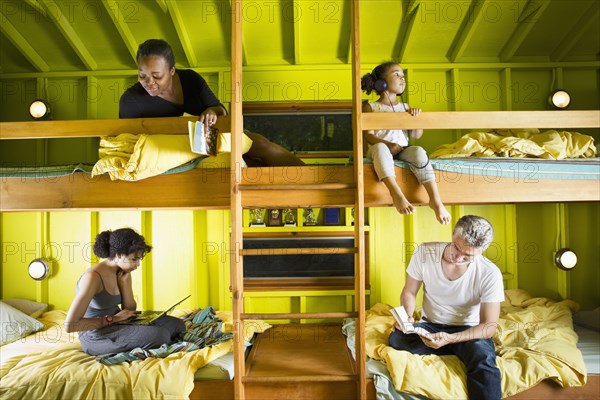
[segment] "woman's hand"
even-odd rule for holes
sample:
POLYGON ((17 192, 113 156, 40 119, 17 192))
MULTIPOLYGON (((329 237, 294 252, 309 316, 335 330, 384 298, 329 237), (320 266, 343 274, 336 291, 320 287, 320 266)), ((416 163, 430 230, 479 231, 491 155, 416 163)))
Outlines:
POLYGON ((127 272, 119 268, 117 272, 117 283, 119 288, 121 292, 125 288, 131 287, 132 283, 131 274, 130 272, 127 272))
POLYGON ((411 108, 409 111, 409 113, 413 116, 418 116, 421 112, 422 110, 419 108, 411 108))
POLYGON ((127 320, 138 315, 139 313, 138 311, 126 309, 123 309, 113 316, 113 323, 116 322, 126 321, 127 320))
POLYGON ((216 112, 212 109, 208 107, 199 117, 199 121, 203 122, 206 126, 211 126, 215 124, 217 120, 217 116, 216 112))

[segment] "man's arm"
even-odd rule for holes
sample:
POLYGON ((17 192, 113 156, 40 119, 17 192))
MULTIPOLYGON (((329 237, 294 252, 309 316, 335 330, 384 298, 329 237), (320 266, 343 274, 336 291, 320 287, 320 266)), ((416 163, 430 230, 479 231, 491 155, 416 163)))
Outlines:
POLYGON ((413 312, 414 314, 416 300, 416 296, 421 286, 422 281, 416 279, 407 274, 406 281, 405 285, 401 293, 400 300, 401 305, 405 308, 409 319, 409 322, 414 323, 413 312))
POLYGON ((434 341, 423 338, 423 340, 429 347, 438 348, 450 343, 458 343, 476 339, 489 339, 496 333, 500 312, 500 302, 496 303, 482 303, 480 306, 480 323, 466 330, 452 334, 441 332, 433 335, 434 341))

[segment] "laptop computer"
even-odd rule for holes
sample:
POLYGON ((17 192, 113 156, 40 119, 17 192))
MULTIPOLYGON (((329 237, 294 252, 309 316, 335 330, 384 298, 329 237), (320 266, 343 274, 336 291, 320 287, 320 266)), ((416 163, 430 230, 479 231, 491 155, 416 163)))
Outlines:
POLYGON ((164 315, 174 310, 176 306, 177 306, 192 296, 190 295, 187 296, 171 306, 170 308, 164 311, 144 311, 134 317, 127 320, 118 322, 118 324, 130 324, 145 325, 149 325, 164 315))

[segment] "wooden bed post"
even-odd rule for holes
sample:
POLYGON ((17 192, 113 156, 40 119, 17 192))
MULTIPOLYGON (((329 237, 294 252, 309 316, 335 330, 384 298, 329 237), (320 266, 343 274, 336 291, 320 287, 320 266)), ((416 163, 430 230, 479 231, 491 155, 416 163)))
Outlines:
POLYGON ((243 322, 240 315, 244 312, 243 279, 243 258, 239 255, 243 245, 243 222, 242 195, 238 188, 241 181, 242 144, 243 126, 242 103, 242 0, 231 0, 231 87, 230 92, 231 132, 232 147, 230 165, 230 194, 231 228, 230 251, 230 273, 234 330, 234 399, 245 399, 245 393, 243 381, 245 375, 245 356, 243 322))
POLYGON ((358 379, 357 386, 358 394, 357 398, 365 400, 367 396, 366 385, 366 363, 365 326, 365 247, 364 224, 364 184, 363 151, 361 92, 360 47, 359 0, 353 0, 351 29, 352 33, 352 61, 353 106, 352 119, 354 144, 353 142, 354 165, 356 189, 354 212, 354 234, 356 251, 355 256, 355 310, 358 314, 356 321, 355 344, 355 353, 358 379))

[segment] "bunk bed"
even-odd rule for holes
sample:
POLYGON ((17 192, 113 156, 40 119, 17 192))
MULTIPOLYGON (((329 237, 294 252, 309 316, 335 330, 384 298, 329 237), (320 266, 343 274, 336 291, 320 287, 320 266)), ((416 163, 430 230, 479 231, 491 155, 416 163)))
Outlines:
MULTIPOLYGON (((371 166, 362 164, 362 150, 355 149, 355 167, 340 165, 313 165, 300 167, 226 168, 196 168, 185 172, 165 174, 134 182, 111 181, 108 176, 91 177, 84 171, 62 176, 26 178, 23 174, 5 175, 0 178, 0 211, 22 211, 144 209, 232 209, 232 240, 240 242, 241 234, 240 224, 242 207, 312 207, 391 206, 392 202, 387 190, 377 179, 371 166), (244 189, 244 196, 239 195, 240 189, 244 189), (99 194, 111 193, 110 198, 99 194)), ((333 350, 331 359, 339 359, 343 366, 334 374, 326 370, 322 379, 315 379, 314 366, 304 363, 297 366, 294 379, 273 376, 279 366, 290 364, 286 356, 260 355, 264 349, 281 349, 281 335, 273 334, 270 348, 267 344, 269 336, 261 334, 249 356, 246 370, 238 359, 244 352, 242 340, 235 341, 234 352, 237 358, 234 364, 235 381, 220 379, 194 382, 190 398, 244 398, 244 390, 239 391, 246 372, 259 371, 259 376, 246 376, 244 381, 254 387, 248 395, 259 393, 282 398, 306 397, 319 392, 321 398, 354 397, 358 386, 358 398, 375 398, 373 380, 364 379, 364 360, 353 364, 349 350, 337 341, 327 346, 333 350), (262 376, 264 364, 269 364, 267 374, 262 376)), ((558 127, 573 128, 599 128, 598 111, 562 111, 424 112, 417 119, 403 114, 361 114, 360 109, 360 90, 357 78, 360 64, 357 2, 353 2, 353 41, 354 131, 391 128, 454 129, 558 127)), ((437 170, 439 191, 446 204, 498 204, 502 203, 600 201, 600 187, 598 179, 525 179, 503 176, 495 177, 493 182, 485 175, 477 175, 468 168, 464 171, 452 170, 457 176, 448 180, 437 170)), ((110 136, 122 133, 168 134, 186 134, 188 118, 155 118, 131 120, 0 122, 0 140, 13 140, 110 136)), ((408 169, 397 167, 397 181, 412 204, 428 204, 426 193, 408 169)), ((241 87, 241 19, 232 19, 232 87, 241 87)), ((243 314, 243 281, 240 268, 232 267, 233 324, 239 328, 240 318, 243 314)), ((356 290, 356 313, 339 313, 339 318, 357 317, 357 332, 364 331, 364 273, 359 272, 364 265, 358 267, 356 290)), ((232 95, 231 118, 220 118, 217 127, 223 132, 242 132, 241 99, 232 95)), ((233 135, 232 160, 241 159, 239 135, 233 135)), ((355 218, 358 238, 363 224, 362 207, 357 207, 355 218)), ((358 334, 356 356, 364 358, 364 342, 358 334)), ((290 319, 319 318, 319 314, 285 315, 290 319)), ((333 330, 337 338, 342 334, 338 325, 333 330)), ((293 344, 293 352, 306 347, 293 344)), ((239 7, 241 3, 237 0, 231 6, 239 7)), ((357 240, 358 254, 362 245, 357 240)), ((362 145, 361 138, 354 142, 362 145)))
MULTIPOLYGON (((113 181, 106 175, 92 178, 87 172, 79 171, 63 176, 38 175, 28 179, 14 166, 10 167, 12 175, 3 174, 0 195, 0 211, 34 210, 139 209, 225 209, 229 207, 230 177, 228 168, 197 168, 184 172, 159 175, 135 182, 113 181), (111 192, 110 198, 103 198, 97 194, 111 192), (127 191, 111 190, 126 185, 127 191)), ((563 160, 553 161, 554 170, 561 169, 561 175, 542 176, 544 160, 517 159, 508 167, 508 175, 501 176, 498 171, 507 168, 499 162, 506 160, 486 159, 484 168, 479 172, 462 160, 450 160, 449 169, 436 171, 439 190, 446 204, 498 204, 503 203, 595 201, 600 200, 600 190, 597 160, 584 163, 596 171, 584 179, 570 179, 579 171, 566 169, 578 165, 563 160)), ((301 167, 267 167, 243 169, 241 186, 274 187, 269 192, 250 191, 244 196, 243 206, 283 207, 322 206, 345 207, 353 206, 353 167, 345 165, 308 165, 301 167), (314 185, 315 189, 308 188, 300 192, 290 192, 287 185, 314 185), (315 188, 324 183, 338 190, 325 192, 315 188)), ((526 128, 545 126, 556 128, 598 128, 599 111, 579 111, 424 112, 417 118, 399 114, 363 114, 364 129, 382 129, 397 125, 409 129, 417 126, 427 129, 526 128)), ((0 140, 52 138, 96 137, 116 135, 121 133, 172 134, 186 134, 189 117, 130 120, 104 120, 5 122, 0 123, 0 140)), ((392 205, 389 194, 383 185, 378 182, 372 167, 364 164, 365 207, 392 205)), ((427 204, 427 194, 407 168, 397 167, 397 181, 413 204, 427 204)), ((229 117, 219 119, 218 126, 223 133, 229 131, 229 117)))

